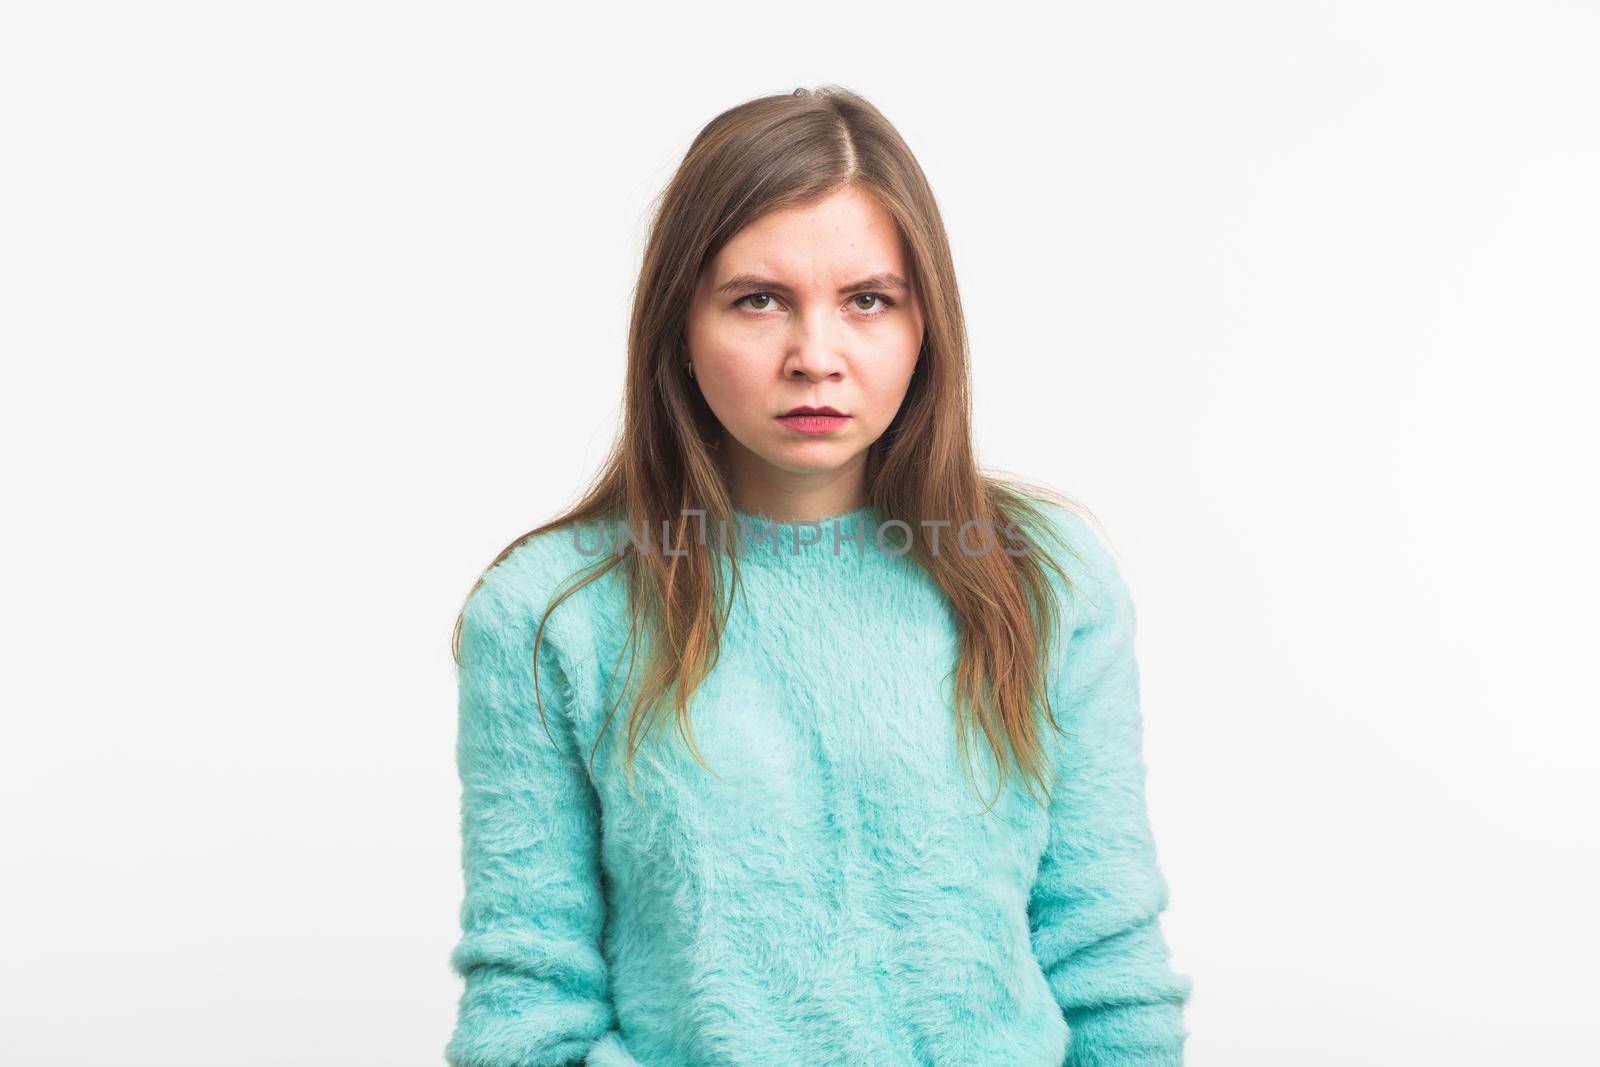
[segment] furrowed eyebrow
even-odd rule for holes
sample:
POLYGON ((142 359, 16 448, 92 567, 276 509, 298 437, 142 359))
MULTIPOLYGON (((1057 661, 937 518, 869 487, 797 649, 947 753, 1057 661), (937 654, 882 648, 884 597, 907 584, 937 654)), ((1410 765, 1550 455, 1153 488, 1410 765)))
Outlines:
MULTIPOLYGON (((720 293, 728 293, 736 290, 749 289, 758 291, 791 292, 789 287, 780 282, 753 274, 744 273, 735 275, 715 289, 720 293)), ((892 273, 882 273, 869 276, 842 287, 838 291, 840 296, 864 290, 909 290, 909 284, 899 275, 892 273)))

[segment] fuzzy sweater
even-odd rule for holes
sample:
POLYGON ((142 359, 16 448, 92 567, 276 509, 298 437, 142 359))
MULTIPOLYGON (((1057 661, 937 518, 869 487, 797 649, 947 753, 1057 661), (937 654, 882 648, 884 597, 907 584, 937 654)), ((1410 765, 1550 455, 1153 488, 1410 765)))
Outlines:
POLYGON ((1043 808, 1013 774, 992 811, 995 761, 980 733, 971 746, 972 781, 958 752, 952 703, 957 627, 945 595, 863 508, 810 525, 775 524, 776 547, 753 540, 769 520, 740 511, 750 533, 719 662, 690 701, 692 737, 714 775, 695 762, 668 716, 637 753, 631 794, 614 743, 632 703, 619 705, 591 768, 588 762, 626 670, 626 588, 616 568, 552 612, 540 648, 538 713, 532 667, 535 625, 560 582, 627 536, 602 523, 542 533, 492 568, 465 604, 460 640, 458 761, 465 893, 451 966, 465 981, 445 1059, 455 1067, 763 1065, 948 1065, 952 1067, 1170 1067, 1181 1064, 1191 978, 1172 969, 1158 918, 1169 900, 1146 813, 1133 603, 1107 547, 1077 514, 1045 504, 1077 555, 1054 553, 1074 580, 1063 594, 1063 627, 1049 681, 1052 707, 1068 739, 1042 727, 1053 770, 1052 803, 1043 808))

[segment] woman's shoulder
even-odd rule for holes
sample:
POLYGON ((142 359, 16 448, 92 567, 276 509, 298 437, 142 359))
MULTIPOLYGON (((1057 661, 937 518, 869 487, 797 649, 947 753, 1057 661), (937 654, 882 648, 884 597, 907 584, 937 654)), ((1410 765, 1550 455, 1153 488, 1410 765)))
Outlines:
MULTIPOLYGON (((1029 493, 1026 501, 1030 514, 1023 521, 1028 540, 1058 563, 1066 573, 1067 596, 1075 604, 1095 612, 1127 606, 1128 588, 1111 539, 1099 517, 1081 500, 1059 493, 1029 493)), ((1051 571, 1051 576, 1058 585, 1061 578, 1051 571)))
POLYGON ((1056 491, 1033 491, 1020 496, 1025 507, 1017 521, 1024 527, 1029 540, 1048 548, 1064 550, 1071 563, 1087 578, 1113 560, 1109 537, 1100 519, 1083 501, 1056 491))
POLYGON ((486 581, 491 578, 506 589, 534 593, 546 593, 565 579, 597 561, 601 554, 594 549, 601 535, 596 523, 568 522, 542 528, 518 540, 501 553, 485 570, 486 581))
POLYGON ((522 640, 533 634, 544 619, 546 639, 573 658, 583 659, 593 645, 588 629, 606 579, 583 583, 601 557, 593 551, 594 535, 579 524, 570 523, 543 528, 512 543, 486 566, 463 607, 464 626, 493 627, 522 640))

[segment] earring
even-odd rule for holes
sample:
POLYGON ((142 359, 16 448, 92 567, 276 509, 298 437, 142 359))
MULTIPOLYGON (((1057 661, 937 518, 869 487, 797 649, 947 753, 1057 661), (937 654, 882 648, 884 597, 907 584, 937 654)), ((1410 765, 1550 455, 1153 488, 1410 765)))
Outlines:
POLYGON ((694 378, 694 368, 692 362, 686 362, 685 365, 690 378, 694 378))

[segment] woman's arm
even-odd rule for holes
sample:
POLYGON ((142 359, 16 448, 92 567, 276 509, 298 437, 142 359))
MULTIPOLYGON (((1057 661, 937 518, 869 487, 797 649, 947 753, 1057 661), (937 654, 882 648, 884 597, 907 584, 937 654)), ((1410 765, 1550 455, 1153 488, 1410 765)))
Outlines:
POLYGON ((461 850, 465 892, 460 911, 461 937, 450 957, 451 966, 465 981, 454 1032, 444 1055, 451 1067, 522 1067, 583 1063, 634 1064, 620 1042, 601 942, 606 907, 600 885, 598 805, 572 738, 568 717, 571 690, 547 628, 540 650, 539 684, 546 722, 535 705, 532 662, 534 629, 543 606, 508 578, 509 568, 493 568, 465 606, 460 635, 458 766, 461 785, 461 850))
POLYGON ((1114 561, 1084 519, 1064 512, 1068 540, 1082 558, 1083 566, 1067 566, 1075 581, 1068 615, 1070 636, 1052 705, 1067 734, 1051 806, 1051 830, 1029 905, 1034 950, 1071 1030, 1067 1067, 1177 1067, 1187 1033, 1182 1015, 1193 981, 1172 969, 1158 918, 1168 901, 1168 887, 1159 868, 1146 806, 1141 717, 1133 603, 1114 561))

